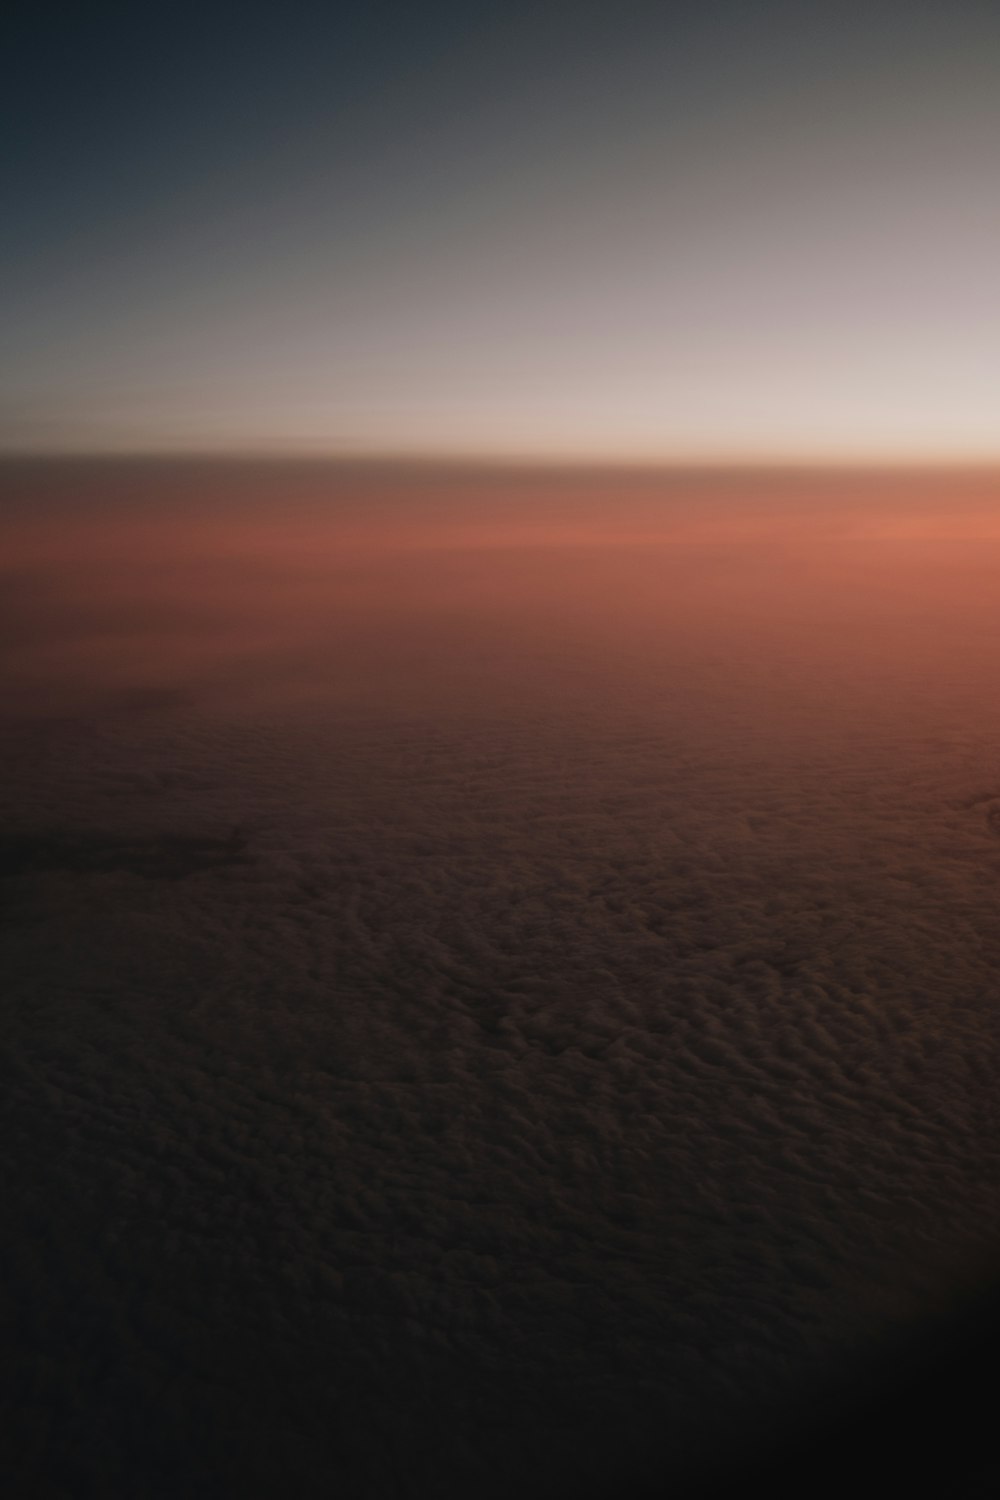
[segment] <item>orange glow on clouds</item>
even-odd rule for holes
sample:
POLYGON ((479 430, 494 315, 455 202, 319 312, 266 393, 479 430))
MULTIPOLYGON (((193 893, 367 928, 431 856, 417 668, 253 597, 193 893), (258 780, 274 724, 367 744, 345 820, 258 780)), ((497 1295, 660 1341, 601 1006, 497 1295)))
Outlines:
POLYGON ((774 719, 884 717, 891 703, 918 712, 921 678, 942 674, 935 701, 972 688, 992 661, 991 639, 999 628, 1000 486, 992 475, 655 475, 378 472, 313 468, 139 467, 24 471, 2 531, 15 626, 8 652, 14 701, 40 708, 131 690, 186 690, 226 703, 337 705, 358 699, 423 714, 515 700, 606 702, 662 691, 664 706, 708 693, 718 707, 743 703, 744 729, 774 719), (92 506, 73 497, 75 485, 96 495, 92 506))

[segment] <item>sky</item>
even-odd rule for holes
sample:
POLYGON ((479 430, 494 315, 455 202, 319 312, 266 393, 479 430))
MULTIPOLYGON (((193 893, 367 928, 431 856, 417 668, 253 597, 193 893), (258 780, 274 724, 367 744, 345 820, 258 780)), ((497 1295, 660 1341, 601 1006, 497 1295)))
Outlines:
POLYGON ((4 352, 0 366, 0 446, 6 451, 255 451, 636 461, 855 460, 990 460, 997 457, 1000 303, 997 280, 1000 10, 975 0, 814 3, 448 4, 22 7, 14 24, 5 110, 4 352))

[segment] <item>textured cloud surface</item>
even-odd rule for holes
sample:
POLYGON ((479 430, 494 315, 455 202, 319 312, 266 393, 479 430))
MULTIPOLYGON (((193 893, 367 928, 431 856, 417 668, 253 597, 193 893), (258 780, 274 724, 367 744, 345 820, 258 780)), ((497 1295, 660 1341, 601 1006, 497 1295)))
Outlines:
POLYGON ((1000 844, 998 493, 990 477, 584 476, 117 465, 7 467, 3 827, 0 872, 11 1149, 4 1282, 13 1302, 9 1381, 17 1494, 111 1496, 552 1494, 653 1465, 670 1474, 803 1424, 811 1397, 983 1281, 1000 1237, 996 1121, 1000 844))

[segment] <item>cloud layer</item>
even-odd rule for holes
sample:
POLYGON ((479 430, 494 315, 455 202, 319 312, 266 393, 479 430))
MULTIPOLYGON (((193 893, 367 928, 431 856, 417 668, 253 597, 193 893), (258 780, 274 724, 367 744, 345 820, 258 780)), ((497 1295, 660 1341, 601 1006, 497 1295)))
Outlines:
MULTIPOLYGON (((73 494, 54 490, 30 521, 48 554, 13 525, 5 828, 0 873, 12 1145, 4 1282, 14 1292, 11 1385, 19 1494, 552 1494, 652 1462, 669 1472, 805 1422, 796 1400, 981 1280, 997 1241, 998 711, 991 699, 995 606, 979 554, 844 539, 858 494, 828 495, 803 541, 783 505, 754 543, 716 532, 677 544, 677 495, 621 492, 615 524, 641 530, 658 505, 661 543, 580 542, 589 501, 552 488, 545 545, 495 543, 505 499, 481 487, 461 497, 494 540, 442 541, 440 502, 399 479, 377 546, 336 534, 357 478, 326 474, 331 507, 274 553, 254 540, 287 520, 287 474, 262 498, 194 522, 189 479, 156 496, 147 551, 97 504, 68 521, 73 494)), ((736 487, 718 513, 745 532, 748 497, 736 487)))

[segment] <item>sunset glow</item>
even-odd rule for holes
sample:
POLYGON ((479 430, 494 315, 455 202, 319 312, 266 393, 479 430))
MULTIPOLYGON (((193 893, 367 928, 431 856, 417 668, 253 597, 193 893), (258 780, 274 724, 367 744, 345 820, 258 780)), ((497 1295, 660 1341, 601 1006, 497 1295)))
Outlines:
POLYGON ((1000 1495, 1000 1116, 1000 4, 995 0, 283 0, 180 0, 168 5, 15 5, 5 91, 0 379, 0 1077, 5 1125, 0 1284, 10 1301, 0 1373, 0 1475, 11 1500, 743 1500, 979 1500, 1000 1495))

